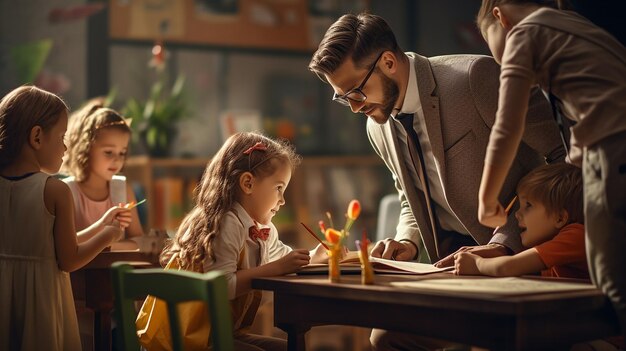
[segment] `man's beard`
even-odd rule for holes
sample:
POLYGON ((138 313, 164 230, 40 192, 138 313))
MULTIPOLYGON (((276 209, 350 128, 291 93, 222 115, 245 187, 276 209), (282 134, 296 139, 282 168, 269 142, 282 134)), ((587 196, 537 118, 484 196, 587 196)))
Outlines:
POLYGON ((383 115, 380 121, 376 120, 377 123, 382 124, 386 123, 392 112, 394 108, 399 96, 399 89, 398 85, 395 81, 381 73, 381 78, 383 86, 383 99, 386 103, 381 106, 381 111, 383 115))

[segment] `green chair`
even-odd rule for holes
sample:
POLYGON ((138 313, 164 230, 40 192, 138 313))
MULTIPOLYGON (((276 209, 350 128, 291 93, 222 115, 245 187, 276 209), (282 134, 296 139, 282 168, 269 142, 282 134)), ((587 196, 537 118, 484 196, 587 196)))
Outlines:
POLYGON ((129 264, 122 262, 117 262, 112 265, 112 283, 115 296, 115 313, 121 342, 125 350, 140 350, 140 345, 137 337, 135 323, 136 315, 134 301, 147 295, 151 295, 166 301, 174 350, 183 350, 177 306, 178 303, 189 301, 205 301, 208 307, 211 324, 211 334, 214 351, 228 351, 234 349, 230 306, 227 294, 227 285, 225 277, 219 272, 211 272, 203 274, 185 271, 154 269, 142 269, 134 270, 129 264))

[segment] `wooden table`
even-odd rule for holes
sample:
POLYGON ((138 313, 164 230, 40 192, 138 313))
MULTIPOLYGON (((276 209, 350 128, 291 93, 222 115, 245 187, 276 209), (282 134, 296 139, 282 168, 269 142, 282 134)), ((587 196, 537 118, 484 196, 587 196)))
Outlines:
MULTIPOLYGON (((532 350, 547 349, 619 334, 617 319, 608 299, 598 290, 579 291, 513 296, 493 296, 454 292, 439 292, 396 288, 389 285, 391 281, 411 280, 441 277, 450 278, 456 276, 440 273, 427 276, 376 275, 376 285, 366 286, 360 284, 360 276, 342 276, 342 283, 329 283, 326 276, 295 276, 252 279, 252 288, 274 291, 275 325, 287 332, 289 350, 305 350, 304 335, 311 327, 319 325, 348 325, 386 329, 432 337, 498 350, 532 350)), ((477 277, 456 277, 460 279, 482 279, 477 277)))
POLYGON ((136 267, 153 267, 159 265, 155 256, 139 252, 140 251, 106 251, 101 253, 97 256, 88 264, 84 267, 70 274, 74 299, 77 305, 82 305, 94 312, 94 344, 95 350, 111 350, 111 312, 113 308, 113 295, 111 283, 111 273, 109 268, 113 262, 125 261, 136 267))

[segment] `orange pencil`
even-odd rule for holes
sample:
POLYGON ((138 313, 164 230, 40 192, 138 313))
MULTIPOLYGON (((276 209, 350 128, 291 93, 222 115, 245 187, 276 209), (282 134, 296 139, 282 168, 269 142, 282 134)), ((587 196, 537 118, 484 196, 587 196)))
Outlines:
MULTIPOLYGON (((518 197, 515 195, 513 199, 512 199, 508 205, 505 210, 506 215, 508 215, 510 210, 513 206, 518 197)), ((500 226, 497 226, 494 230, 493 234, 491 235, 495 235, 498 230, 500 229, 500 226)))
POLYGON ((301 221, 301 225, 317 240, 326 250, 329 250, 329 247, 320 239, 319 238, 313 231, 302 222, 301 221))

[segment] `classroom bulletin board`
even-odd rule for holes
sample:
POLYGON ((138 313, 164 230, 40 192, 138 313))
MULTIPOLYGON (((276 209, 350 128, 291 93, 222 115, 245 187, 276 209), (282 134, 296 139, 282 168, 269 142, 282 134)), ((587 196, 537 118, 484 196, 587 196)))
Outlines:
POLYGON ((282 49, 302 51, 310 50, 318 43, 313 43, 310 36, 307 0, 109 0, 109 27, 110 37, 114 39, 159 40, 171 42, 252 48, 261 48, 282 49))

